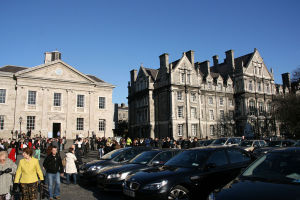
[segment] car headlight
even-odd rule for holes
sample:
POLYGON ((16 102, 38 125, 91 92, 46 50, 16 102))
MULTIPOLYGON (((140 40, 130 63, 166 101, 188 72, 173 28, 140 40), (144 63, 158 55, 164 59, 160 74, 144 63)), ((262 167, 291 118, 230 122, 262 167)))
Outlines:
POLYGON ((143 187, 143 189, 148 190, 158 190, 164 186, 169 182, 165 180, 163 180, 163 181, 155 183, 148 184, 143 187))
POLYGON ((101 169, 101 166, 93 166, 89 167, 87 171, 95 171, 101 169))
POLYGON ((129 173, 130 172, 125 172, 125 173, 111 174, 107 176, 107 179, 120 178, 122 180, 126 178, 129 173))

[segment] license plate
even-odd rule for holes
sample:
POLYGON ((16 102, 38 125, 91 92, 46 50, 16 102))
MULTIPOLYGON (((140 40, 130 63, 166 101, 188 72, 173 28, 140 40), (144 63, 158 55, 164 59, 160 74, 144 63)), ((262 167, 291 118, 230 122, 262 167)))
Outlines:
POLYGON ((131 197, 135 197, 135 192, 130 190, 124 189, 123 192, 124 194, 131 197))

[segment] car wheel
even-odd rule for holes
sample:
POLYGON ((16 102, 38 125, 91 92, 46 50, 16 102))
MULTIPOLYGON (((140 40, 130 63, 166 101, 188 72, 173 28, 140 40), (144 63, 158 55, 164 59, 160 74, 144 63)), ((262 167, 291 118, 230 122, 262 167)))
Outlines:
POLYGON ((171 189, 171 190, 168 195, 168 200, 188 200, 190 199, 189 195, 189 191, 184 187, 179 185, 171 189))

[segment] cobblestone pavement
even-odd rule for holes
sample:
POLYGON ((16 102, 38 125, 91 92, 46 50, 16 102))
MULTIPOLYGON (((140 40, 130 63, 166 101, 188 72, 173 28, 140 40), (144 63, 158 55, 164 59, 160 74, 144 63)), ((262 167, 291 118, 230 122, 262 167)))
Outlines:
MULTIPOLYGON (((93 185, 87 186, 76 185, 72 184, 68 185, 64 184, 65 180, 63 177, 61 187, 61 199, 64 200, 118 200, 123 199, 123 197, 121 193, 115 193, 117 192, 111 193, 107 192, 99 191, 96 186, 93 185)), ((89 152, 88 157, 82 159, 85 163, 86 162, 93 160, 97 158, 97 152, 95 151, 91 151, 93 152, 89 152)), ((42 154, 40 162, 41 168, 44 158, 44 157, 42 154)), ((23 156, 19 154, 17 162, 17 164, 19 160, 23 158, 23 156)), ((62 158, 63 157, 63 153, 61 153, 62 158)))

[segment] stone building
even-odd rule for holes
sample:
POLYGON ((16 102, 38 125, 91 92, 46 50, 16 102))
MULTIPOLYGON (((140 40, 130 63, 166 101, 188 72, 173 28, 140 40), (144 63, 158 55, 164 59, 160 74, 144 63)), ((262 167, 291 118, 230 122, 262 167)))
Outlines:
MULTIPOLYGON (((266 134, 276 134, 277 132, 275 121, 270 117, 271 105, 272 99, 276 93, 272 69, 269 71, 257 49, 251 53, 235 58, 233 49, 225 52, 226 57, 224 62, 219 62, 218 55, 213 56, 213 63, 212 67, 208 60, 203 62, 195 62, 194 51, 184 52, 181 58, 173 62, 169 63, 169 55, 165 53, 160 56, 160 67, 157 69, 151 69, 141 66, 138 72, 134 69, 130 73, 131 78, 128 88, 129 122, 129 133, 134 137, 171 137, 175 138, 183 137, 214 138, 222 136, 239 135, 252 136, 266 134)), ((286 86, 280 86, 285 92, 289 92, 286 86)))
POLYGON ((16 137, 16 131, 26 132, 31 128, 33 136, 37 134, 43 136, 51 135, 55 137, 59 134, 68 138, 74 138, 81 133, 84 136, 91 136, 93 131, 98 136, 112 136, 113 122, 113 112, 112 93, 114 86, 94 76, 83 74, 71 66, 61 60, 61 53, 57 51, 45 53, 45 57, 44 64, 33 67, 5 66, 0 69, 0 138, 16 137))
POLYGON ((128 131, 128 106, 127 106, 123 103, 120 105, 116 103, 115 105, 114 112, 114 126, 115 124, 114 132, 114 136, 119 135, 119 136, 127 133, 128 131))

